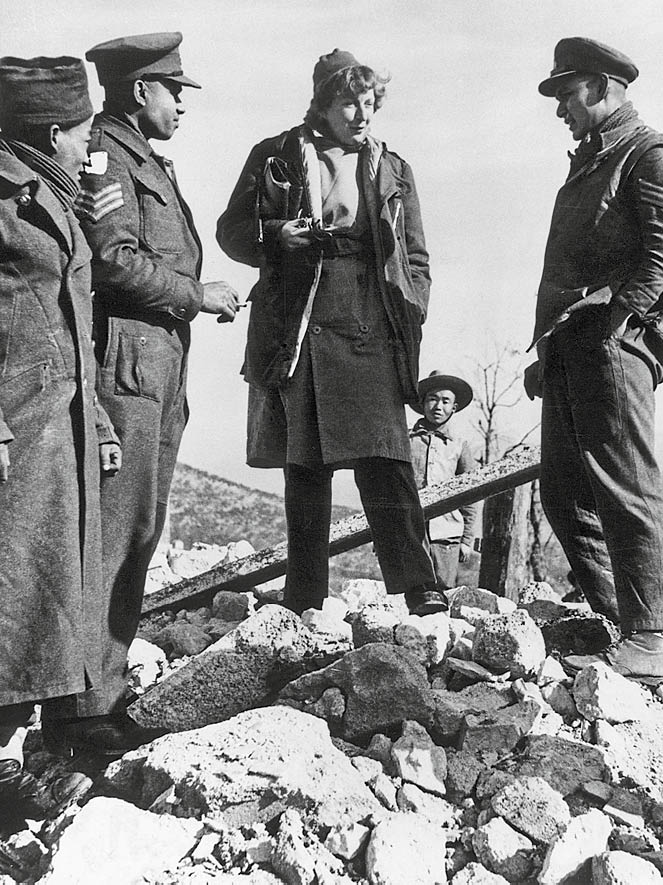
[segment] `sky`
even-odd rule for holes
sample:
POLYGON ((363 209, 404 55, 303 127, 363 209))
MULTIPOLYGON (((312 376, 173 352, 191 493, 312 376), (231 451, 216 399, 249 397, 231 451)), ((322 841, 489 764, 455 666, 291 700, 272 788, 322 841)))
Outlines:
MULTIPOLYGON (((589 36, 620 49, 637 63, 641 75, 627 93, 648 124, 663 130, 663 8, 659 0, 279 0, 15 0, 0 0, 0 54, 26 57, 65 54, 81 57, 95 43, 130 34, 178 30, 185 36, 180 48, 185 72, 204 87, 184 90, 186 114, 174 139, 153 146, 174 160, 180 187, 193 212, 204 247, 203 280, 227 279, 245 300, 258 272, 231 261, 218 249, 213 233, 252 144, 300 123, 310 101, 312 69, 318 57, 338 47, 352 52, 361 62, 392 74, 386 102, 374 119, 373 133, 412 165, 420 198, 433 280, 430 309, 422 346, 421 377, 436 369, 476 381, 477 366, 488 364, 505 348, 516 353, 507 360, 504 383, 527 361, 536 293, 553 202, 568 170, 567 152, 575 146, 552 100, 538 95, 537 85, 551 71, 555 43, 564 36, 589 36)), ((200 315, 193 323, 189 383, 190 418, 179 459, 191 465, 250 486, 282 493, 281 471, 251 469, 245 465, 246 385, 240 375, 248 315, 245 309, 232 324, 218 325, 212 316, 200 315)), ((539 406, 523 399, 499 417, 506 437, 515 440, 538 423, 539 406)), ((334 483, 337 503, 356 504, 358 500, 346 471, 334 483)), ((475 406, 454 419, 480 449, 475 406)), ((99 108, 103 97, 93 66, 88 67, 93 103, 99 108)))

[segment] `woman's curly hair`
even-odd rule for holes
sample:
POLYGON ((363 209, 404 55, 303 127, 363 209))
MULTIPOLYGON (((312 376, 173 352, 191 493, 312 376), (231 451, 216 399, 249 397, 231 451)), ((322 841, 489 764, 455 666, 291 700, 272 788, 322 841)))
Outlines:
POLYGON ((312 128, 319 129, 324 123, 323 114, 331 105, 337 96, 355 97, 370 90, 374 90, 376 111, 381 107, 385 99, 387 84, 391 78, 388 74, 378 74, 372 68, 361 65, 357 65, 341 69, 327 79, 321 82, 315 89, 311 103, 304 119, 305 123, 312 128))

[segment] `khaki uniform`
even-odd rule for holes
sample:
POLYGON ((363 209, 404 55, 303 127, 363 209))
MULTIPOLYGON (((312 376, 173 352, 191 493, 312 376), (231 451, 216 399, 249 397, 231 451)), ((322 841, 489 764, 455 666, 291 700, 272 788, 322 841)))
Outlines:
POLYGON ((137 631, 147 568, 163 527, 168 496, 182 433, 187 420, 186 383, 190 331, 189 323, 200 309, 204 289, 200 282, 201 246, 190 212, 179 191, 170 162, 157 156, 129 119, 100 114, 94 120, 91 148, 91 171, 83 176, 77 210, 93 254, 94 334, 98 365, 98 395, 112 419, 123 446, 123 467, 118 477, 102 482, 104 584, 113 599, 109 613, 103 696, 98 713, 108 713, 122 699, 125 688, 126 652, 137 631))

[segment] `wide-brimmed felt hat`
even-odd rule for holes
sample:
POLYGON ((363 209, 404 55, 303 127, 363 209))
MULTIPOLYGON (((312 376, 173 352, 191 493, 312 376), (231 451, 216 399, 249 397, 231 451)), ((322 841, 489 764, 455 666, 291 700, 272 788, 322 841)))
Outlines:
POLYGON ((539 92, 546 97, 554 97, 563 79, 570 76, 581 74, 605 74, 619 81, 626 87, 637 78, 639 71, 633 61, 620 51, 590 38, 578 37, 571 37, 560 40, 557 44, 554 53, 554 65, 549 77, 542 81, 538 87, 539 92))
POLYGON ((95 65, 100 84, 105 87, 112 83, 151 79, 164 79, 195 88, 201 88, 199 84, 184 75, 178 47, 182 41, 182 34, 178 32, 160 32, 122 37, 96 45, 86 52, 86 59, 95 65))
POLYGON ((423 403, 425 397, 429 392, 439 390, 451 390, 456 398, 457 411, 464 409, 473 401, 473 391, 470 385, 461 378, 434 370, 426 377, 420 380, 418 384, 418 403, 411 407, 420 414, 424 414, 423 403))

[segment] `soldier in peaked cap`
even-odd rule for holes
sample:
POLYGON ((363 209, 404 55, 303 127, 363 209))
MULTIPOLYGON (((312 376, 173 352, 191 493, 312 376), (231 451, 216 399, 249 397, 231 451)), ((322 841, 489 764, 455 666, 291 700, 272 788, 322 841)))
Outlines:
MULTIPOLYGON (((411 407, 423 416, 410 431, 410 441, 415 479, 419 489, 447 480, 472 470, 476 465, 469 443, 454 427, 454 416, 468 406, 473 398, 472 388, 466 381, 456 376, 434 371, 418 383, 419 401, 411 407)), ((427 538, 439 588, 444 590, 457 586, 458 564, 470 560, 474 531, 479 504, 473 504, 431 520, 426 524, 427 538)))
MULTIPOLYGON (((0 832, 10 830, 25 816, 41 817, 55 802, 22 767, 22 745, 35 703, 41 703, 43 733, 66 717, 94 715, 94 692, 101 684, 103 648, 101 636, 108 606, 102 592, 99 467, 109 475, 120 467, 120 448, 108 417, 97 404, 94 391, 95 363, 91 340, 90 253, 72 209, 87 152, 92 114, 84 65, 78 58, 0 58, 0 403, 0 653, 0 832)), ((71 799, 85 782, 72 778, 54 785, 71 799)))
MULTIPOLYGON (((625 92, 638 75, 637 66, 622 53, 592 39, 571 37, 557 43, 551 75, 539 84, 540 93, 557 101, 557 112, 579 144, 571 159, 571 169, 554 207, 537 304, 534 340, 540 359, 526 370, 525 383, 529 396, 543 395, 541 496, 545 512, 565 551, 576 578, 591 606, 619 624, 625 636, 621 644, 603 657, 622 674, 663 677, 663 486, 654 455, 654 389, 663 376, 657 353, 657 326, 663 307, 663 136, 643 124, 625 92)), ((571 666, 580 667, 594 660, 590 655, 567 658, 571 666)))
MULTIPOLYGON (((190 210, 179 189, 171 162, 153 151, 149 139, 169 140, 177 130, 184 109, 180 95, 184 87, 201 88, 184 75, 179 51, 182 35, 177 32, 124 37, 94 46, 85 56, 94 63, 106 95, 103 111, 94 118, 89 163, 76 204, 80 222, 91 249, 94 296, 94 335, 98 366, 98 392, 122 442, 126 469, 115 484, 103 481, 101 489, 104 583, 110 602, 102 691, 98 695, 98 715, 124 722, 127 650, 137 630, 147 569, 164 525, 168 496, 181 437, 187 419, 186 382, 191 320, 201 311, 215 314, 224 322, 233 321, 238 303, 237 293, 225 282, 200 283, 201 245, 190 210)), ((88 723, 72 720, 60 734, 63 747, 85 749, 100 736, 90 734, 88 723)), ((103 739, 109 756, 126 750, 125 733, 105 728, 103 739)))

